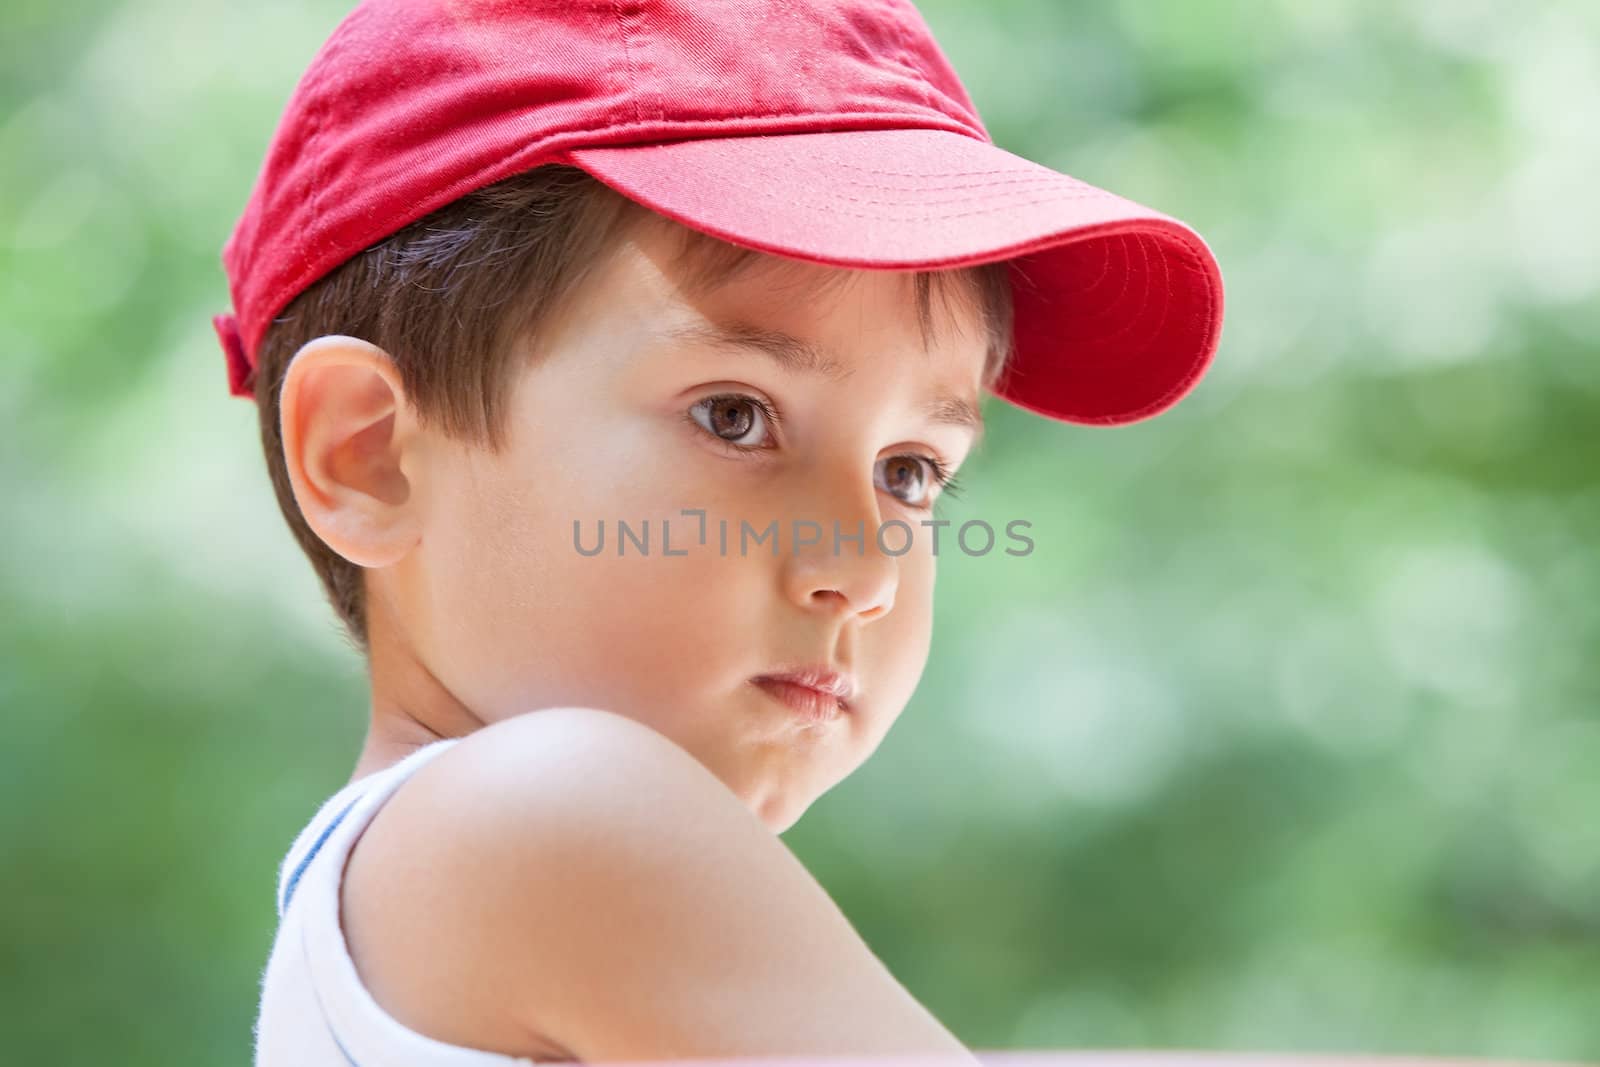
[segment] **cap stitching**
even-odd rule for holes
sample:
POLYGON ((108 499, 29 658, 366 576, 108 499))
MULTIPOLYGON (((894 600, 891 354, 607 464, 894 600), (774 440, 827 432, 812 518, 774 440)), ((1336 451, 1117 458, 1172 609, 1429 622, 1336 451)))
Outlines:
POLYGON ((902 18, 889 20, 899 42, 899 53, 897 59, 901 67, 910 73, 922 92, 924 103, 931 108, 938 109, 934 99, 934 89, 920 68, 911 59, 911 48, 907 33, 907 24, 902 11, 902 18))
MULTIPOLYGON (((1165 410, 1174 398, 1186 394, 1196 383, 1192 379, 1195 370, 1203 364, 1207 356, 1209 346, 1201 348, 1176 378, 1175 382, 1157 398, 1138 408, 1108 415, 1077 417, 1072 420, 1086 424, 1104 425, 1136 421, 1149 414, 1165 410)), ((1215 299, 1210 285, 1202 288, 1204 307, 1203 321, 1209 326, 1214 320, 1215 299)), ((1162 321, 1164 325, 1171 301, 1163 310, 1162 321)), ((1162 256, 1163 270, 1169 262, 1162 256)))
MULTIPOLYGON (((1099 195, 1091 191, 1078 191, 1058 186, 1054 189, 1036 184, 1002 183, 998 185, 980 185, 931 189, 934 193, 955 192, 965 189, 993 194, 1000 197, 1015 197, 1054 192, 1053 200, 1069 201, 1098 199, 1099 195)), ((974 199, 970 192, 960 196, 936 199, 919 197, 912 206, 927 207, 968 204, 974 199)), ((905 198, 884 199, 840 193, 841 197, 855 203, 888 206, 906 205, 905 198)), ((889 186, 879 186, 868 183, 854 183, 851 187, 873 192, 914 193, 919 191, 889 186)))
POLYGON ((611 6, 621 40, 624 65, 627 73, 629 89, 629 96, 635 121, 646 121, 640 109, 639 92, 630 47, 630 32, 625 22, 620 0, 612 0, 611 6))
MULTIPOLYGON (((1076 190, 1084 190, 1095 195, 1112 195, 1096 189, 1083 182, 1058 176, 1042 174, 1018 175, 1013 171, 998 170, 983 173, 993 175, 1009 175, 1002 180, 989 182, 971 182, 959 184, 931 186, 888 185, 851 178, 846 180, 852 184, 866 188, 889 191, 916 192, 929 191, 938 192, 977 189, 995 189, 1005 186, 1028 185, 1053 185, 1076 190)), ((942 178, 947 176, 937 175, 931 177, 942 178)), ((967 175, 950 175, 959 178, 967 175)))
MULTIPOLYGON (((922 172, 887 170, 862 165, 841 157, 833 160, 840 168, 887 176, 926 177, 922 172)), ((1011 167, 969 171, 944 171, 941 176, 952 177, 968 177, 995 174, 1015 174, 1021 168, 1011 167)), ((1038 176, 1054 176, 1080 182, 1080 184, 1090 184, 1060 172, 1051 171, 1038 176)), ((985 142, 990 147, 1005 151, 990 142, 985 142)), ((1049 170, 1041 165, 1040 170, 1049 170)))
POLYGON ((1100 261, 1096 275, 1092 281, 1072 291, 1077 292, 1086 292, 1099 285, 1102 279, 1111 271, 1110 260, 1111 259, 1109 242, 1104 240, 1089 243, 1099 244, 1100 261))
MULTIPOLYGON (((1127 269, 1121 274, 1122 287, 1116 295, 1100 305, 1101 314, 1096 317, 1105 317, 1106 312, 1129 291, 1128 281, 1137 274, 1150 278, 1150 254, 1145 244, 1147 236, 1137 233, 1127 235, 1137 242, 1143 265, 1137 270, 1127 269)), ((1140 302, 1139 314, 1121 316, 1126 320, 1121 327, 1106 333, 1095 334, 1083 339, 1103 344, 1125 335, 1136 329, 1144 328, 1148 325, 1140 320, 1145 319, 1144 310, 1150 306, 1150 288, 1147 283, 1146 291, 1140 302)), ((1169 299, 1163 301, 1161 315, 1151 329, 1151 333, 1159 333, 1166 320, 1171 303, 1169 299)), ((1164 296, 1170 293, 1170 284, 1160 289, 1164 296)))
MULTIPOLYGON (((925 222, 944 221, 990 214, 1000 211, 1049 203, 1087 199, 1103 194, 1091 186, 1085 186, 1084 191, 1074 193, 992 205, 966 212, 947 214, 902 215, 888 221, 925 222)), ((1191 237, 1180 231, 1165 230, 1164 235, 1178 242, 1185 266, 1203 276, 1209 275, 1202 265, 1200 250, 1191 237)), ((806 200, 808 204, 816 205, 830 212, 851 217, 885 221, 883 213, 851 212, 825 200, 806 200)), ((751 190, 764 199, 791 202, 798 198, 792 191, 781 198, 771 190, 752 185, 751 190)), ((886 203, 842 194, 843 199, 860 203, 886 203)), ((1133 203, 1117 197, 1125 203, 1133 203)))
MULTIPOLYGON (((306 145, 306 151, 314 161, 311 177, 312 232, 325 253, 337 254, 337 250, 331 242, 321 206, 321 197, 325 181, 327 158, 315 148, 321 140, 326 127, 325 121, 328 107, 328 81, 337 66, 335 58, 342 50, 346 38, 358 22, 357 16, 365 9, 360 7, 330 35, 321 56, 317 62, 318 69, 310 114, 313 126, 306 145)), ((312 269, 313 261, 308 256, 305 261, 307 271, 312 269)))
MULTIPOLYGON (((1130 280, 1137 272, 1125 266, 1117 276, 1121 284, 1115 295, 1097 301, 1094 318, 1105 318, 1110 309, 1128 293, 1130 280)), ((1108 333, 1093 335, 1081 339, 1091 340, 1097 343, 1117 337, 1135 327, 1136 323, 1128 320, 1121 328, 1108 333)), ((1068 295, 1069 301, 1073 295, 1089 293, 1099 282, 1112 272, 1109 267, 1103 264, 1101 272, 1094 284, 1079 289, 1068 295)), ((1119 238, 1131 238, 1141 241, 1142 249, 1142 236, 1138 234, 1115 235, 1119 238)), ((1141 301, 1141 308, 1148 305, 1148 299, 1141 301)), ((1109 263, 1109 250, 1105 262, 1109 263)))
MULTIPOLYGON (((1056 203, 1089 198, 1089 194, 1079 193, 1054 196, 997 204, 962 212, 944 214, 936 213, 904 214, 888 217, 883 213, 856 212, 837 207, 824 200, 806 200, 806 203, 820 206, 833 213, 852 217, 879 221, 912 222, 940 222, 992 214, 1001 211, 1050 203, 1056 203)), ((769 190, 753 190, 764 199, 779 200, 789 203, 801 198, 792 193, 781 197, 769 190)), ((887 204, 891 202, 881 201, 841 194, 841 199, 862 204, 887 204)), ((952 204, 957 201, 944 201, 952 204)))

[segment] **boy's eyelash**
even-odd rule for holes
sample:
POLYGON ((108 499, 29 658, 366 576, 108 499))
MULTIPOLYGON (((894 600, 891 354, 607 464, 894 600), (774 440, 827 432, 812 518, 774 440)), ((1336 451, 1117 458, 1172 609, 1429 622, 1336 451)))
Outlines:
MULTIPOLYGON (((740 399, 748 400, 762 412, 763 416, 767 421, 775 436, 782 425, 782 418, 774 407, 761 398, 745 394, 733 394, 740 399)), ((758 447, 744 451, 760 451, 758 447)))
MULTIPOLYGON (((921 453, 906 453, 922 459, 929 464, 934 480, 940 491, 935 499, 925 510, 931 510, 947 496, 958 497, 962 487, 956 475, 943 460, 934 455, 921 453)), ((705 400, 737 399, 747 401, 760 410, 776 436, 782 425, 782 417, 774 407, 759 397, 749 394, 717 394, 703 398, 701 402, 705 400)), ((715 434, 705 433, 704 429, 687 411, 683 417, 692 426, 733 454, 745 455, 766 451, 769 447, 757 446, 741 446, 715 434)))
POLYGON ((961 488, 956 475, 945 463, 936 456, 925 455, 921 457, 928 461, 934 472, 934 478, 940 488, 939 499, 947 495, 954 497, 959 496, 961 488))

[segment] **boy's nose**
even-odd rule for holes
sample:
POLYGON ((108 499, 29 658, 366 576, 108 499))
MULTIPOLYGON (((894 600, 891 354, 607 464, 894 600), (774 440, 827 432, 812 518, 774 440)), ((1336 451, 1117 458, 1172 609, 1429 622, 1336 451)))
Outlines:
MULTIPOLYGON (((784 583, 791 599, 804 610, 838 614, 852 614, 867 622, 891 611, 898 585, 900 567, 898 556, 883 552, 878 542, 878 516, 838 519, 837 540, 832 520, 815 524, 821 527, 820 537, 808 544, 817 527, 804 528, 791 544, 783 546, 784 583)), ((892 553, 904 542, 903 531, 894 528, 885 532, 885 543, 892 553)))

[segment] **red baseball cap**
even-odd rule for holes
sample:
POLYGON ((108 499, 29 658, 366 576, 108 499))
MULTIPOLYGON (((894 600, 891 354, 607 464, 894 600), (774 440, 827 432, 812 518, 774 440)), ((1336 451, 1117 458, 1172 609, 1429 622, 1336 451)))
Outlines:
POLYGON ((250 396, 258 346, 271 321, 299 292, 347 259, 450 201, 514 174, 548 163, 573 164, 634 201, 695 230, 769 253, 853 269, 933 269, 1010 260, 1015 303, 1014 354, 993 392, 1021 408, 1070 423, 1117 426, 1155 416, 1188 394, 1209 366, 1219 341, 1224 301, 1220 269, 1204 241, 1185 223, 998 148, 920 14, 903 0, 365 0, 332 32, 289 99, 244 212, 221 252, 236 312, 214 316, 234 395, 250 396))

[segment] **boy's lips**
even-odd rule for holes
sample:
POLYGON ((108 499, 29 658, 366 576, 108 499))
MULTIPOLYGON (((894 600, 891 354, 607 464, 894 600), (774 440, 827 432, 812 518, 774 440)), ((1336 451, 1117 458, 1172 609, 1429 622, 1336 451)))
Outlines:
POLYGON ((857 689, 854 677, 848 673, 836 670, 824 664, 804 664, 758 675, 751 679, 752 683, 759 685, 766 683, 784 683, 809 689, 836 699, 842 710, 850 711, 857 689))

